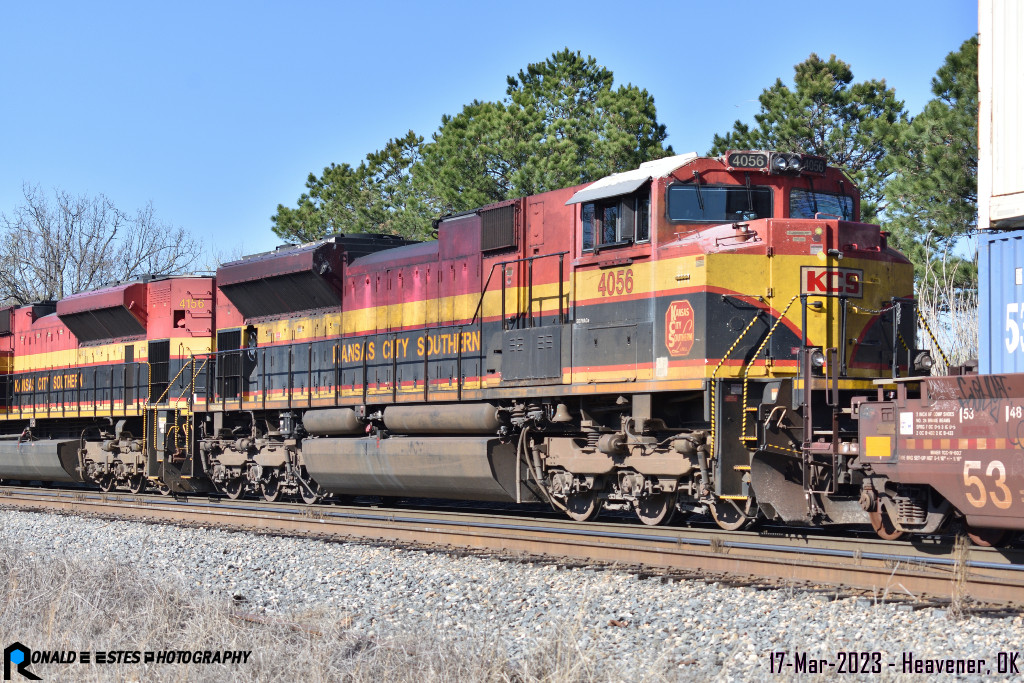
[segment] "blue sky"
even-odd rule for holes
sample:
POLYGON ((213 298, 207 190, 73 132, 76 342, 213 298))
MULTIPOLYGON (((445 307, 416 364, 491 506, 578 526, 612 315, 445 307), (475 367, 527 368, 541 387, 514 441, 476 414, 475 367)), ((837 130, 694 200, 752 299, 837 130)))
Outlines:
POLYGON ((279 203, 294 205, 308 176, 332 162, 357 164, 367 153, 411 129, 429 139, 445 113, 454 114, 473 99, 496 100, 504 96, 505 77, 565 47, 590 55, 614 72, 617 84, 631 82, 651 92, 676 152, 707 152, 713 135, 728 130, 736 119, 752 122, 760 92, 778 77, 791 84, 794 66, 813 52, 850 62, 856 80, 885 79, 914 115, 930 97, 930 80, 946 55, 977 31, 977 5, 967 0, 825 2, 671 2, 659 3, 587 2, 446 3, 248 2, 7 2, 0 5, 0 211, 8 213, 20 203, 23 183, 109 197, 129 211, 152 201, 159 219, 190 230, 221 254, 252 253, 276 246, 269 219, 279 203))

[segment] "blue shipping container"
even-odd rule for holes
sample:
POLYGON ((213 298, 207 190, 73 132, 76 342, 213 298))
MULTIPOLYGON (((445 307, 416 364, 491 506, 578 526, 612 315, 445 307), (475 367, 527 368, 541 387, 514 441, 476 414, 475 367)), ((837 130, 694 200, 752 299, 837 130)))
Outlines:
POLYGON ((1008 232, 982 231, 978 234, 979 288, 979 373, 992 374, 1024 372, 1024 230, 1008 232))

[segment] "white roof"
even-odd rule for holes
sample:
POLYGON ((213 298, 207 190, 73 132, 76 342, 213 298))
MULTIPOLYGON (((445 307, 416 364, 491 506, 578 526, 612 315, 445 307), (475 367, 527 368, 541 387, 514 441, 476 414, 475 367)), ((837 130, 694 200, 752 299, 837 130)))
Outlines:
POLYGON ((697 158, 697 153, 687 153, 645 162, 636 169, 610 175, 600 179, 574 194, 566 205, 574 204, 633 192, 653 177, 666 177, 676 170, 697 158))

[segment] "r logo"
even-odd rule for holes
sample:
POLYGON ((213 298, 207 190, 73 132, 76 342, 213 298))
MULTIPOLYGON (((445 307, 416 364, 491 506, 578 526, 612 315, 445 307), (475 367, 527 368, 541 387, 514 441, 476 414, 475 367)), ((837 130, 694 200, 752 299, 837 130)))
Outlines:
POLYGON ((688 300, 672 301, 666 313, 665 322, 665 344, 671 356, 685 356, 689 354, 694 344, 695 338, 695 329, 694 310, 688 300))
POLYGON ((23 677, 29 680, 41 681, 41 678, 29 670, 31 652, 29 648, 19 642, 16 642, 4 649, 4 671, 3 680, 11 680, 11 667, 12 663, 16 667, 16 671, 23 677))

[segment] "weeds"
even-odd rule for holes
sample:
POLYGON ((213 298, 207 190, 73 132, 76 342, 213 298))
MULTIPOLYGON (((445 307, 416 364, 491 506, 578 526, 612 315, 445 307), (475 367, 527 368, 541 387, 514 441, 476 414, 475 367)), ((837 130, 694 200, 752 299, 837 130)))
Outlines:
POLYGON ((967 536, 961 533, 957 535, 954 548, 954 564, 952 582, 951 599, 948 614, 950 619, 960 622, 965 616, 965 602, 968 596, 966 590, 969 567, 970 542, 967 536))
POLYGON ((80 681, 171 681, 194 680, 241 681, 303 680, 364 682, 483 681, 505 682, 622 680, 626 678, 664 679, 663 672, 630 670, 628 676, 586 642, 582 622, 552 625, 528 650, 513 659, 495 631, 480 633, 447 632, 441 628, 377 635, 354 632, 352 615, 324 608, 275 619, 244 613, 226 599, 218 602, 182 584, 180 579, 152 577, 139 569, 111 564, 86 564, 63 558, 38 556, 0 545, 0 644, 20 642, 37 651, 91 651, 244 650, 252 653, 245 664, 41 664, 31 666, 45 680, 80 681))

